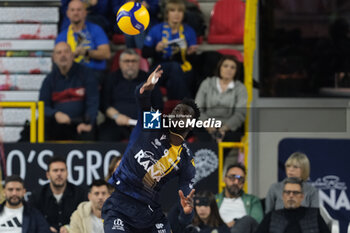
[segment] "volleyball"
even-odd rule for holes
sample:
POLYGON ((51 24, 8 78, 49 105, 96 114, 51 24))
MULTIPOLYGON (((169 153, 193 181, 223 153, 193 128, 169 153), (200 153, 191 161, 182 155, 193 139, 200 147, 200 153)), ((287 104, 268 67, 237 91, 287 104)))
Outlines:
POLYGON ((137 2, 128 2, 121 6, 121 7, 117 13, 117 19, 116 19, 118 27, 126 34, 131 35, 136 35, 146 30, 149 24, 150 18, 148 11, 141 3, 137 2))

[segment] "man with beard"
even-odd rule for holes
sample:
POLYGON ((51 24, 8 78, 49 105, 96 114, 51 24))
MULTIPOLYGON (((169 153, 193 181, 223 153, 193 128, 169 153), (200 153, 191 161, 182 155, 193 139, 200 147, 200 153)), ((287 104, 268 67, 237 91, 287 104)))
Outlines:
POLYGON ((63 41, 55 45, 53 53, 53 60, 54 64, 52 70, 45 79, 41 87, 39 99, 45 102, 45 134, 46 140, 93 140, 95 137, 94 132, 95 120, 97 116, 99 102, 98 83, 91 73, 89 69, 82 65, 75 63, 72 51, 69 45, 63 41))
POLYGON ((0 206, 0 232, 23 233, 50 233, 49 226, 45 219, 42 215, 38 210, 27 205, 24 200, 24 196, 26 192, 23 181, 18 175, 14 175, 6 177, 4 190, 5 200, 0 206))
MULTIPOLYGON (((147 80, 147 75, 144 71, 140 70, 140 56, 132 49, 126 49, 120 54, 119 65, 120 69, 110 75, 107 79, 101 93, 103 96, 101 103, 103 110, 107 116, 105 122, 99 126, 99 141, 117 141, 128 140, 131 132, 136 123, 137 115, 138 110, 134 93, 136 87, 147 80)), ((162 109, 163 105, 161 92, 157 84, 152 92, 151 99, 152 106, 156 109, 162 109)))
MULTIPOLYGON (((130 137, 129 143, 120 164, 109 181, 115 186, 115 190, 105 203, 102 212, 105 233, 134 233, 138 232, 147 233, 170 233, 171 231, 168 220, 163 213, 159 201, 159 197, 161 189, 171 178, 179 177, 179 195, 182 208, 179 218, 183 219, 184 225, 191 223, 193 215, 193 198, 194 194, 193 181, 195 174, 193 155, 185 141, 185 138, 191 129, 178 127, 168 128, 148 129, 148 125, 159 126, 161 113, 158 111, 151 111, 151 93, 157 81, 161 76, 162 72, 159 65, 154 72, 148 77, 147 81, 136 88, 136 95, 139 107, 138 122, 130 137), (151 124, 145 124, 147 120, 151 124)), ((185 99, 176 106, 172 112, 174 122, 178 123, 193 119, 198 119, 200 112, 194 101, 185 99)))
POLYGON ((243 188, 246 176, 246 170, 244 166, 240 164, 233 164, 235 165, 230 165, 227 169, 224 180, 226 186, 223 192, 216 195, 216 197, 220 215, 223 220, 231 230, 231 233, 246 233, 255 232, 259 222, 263 219, 263 212, 260 200, 256 196, 244 193, 243 188))
POLYGON ((85 190, 80 189, 67 181, 68 173, 65 159, 61 157, 55 156, 50 159, 48 164, 48 168, 46 174, 47 177, 50 182, 42 187, 41 192, 33 194, 32 199, 33 204, 36 208, 40 210, 46 219, 50 226, 50 230, 53 232, 58 232, 63 233, 68 232, 64 225, 69 224, 70 218, 71 215, 80 203, 87 200, 85 190))
POLYGON ((72 214, 69 226, 69 233, 104 233, 103 226, 103 222, 101 217, 101 213, 102 207, 106 199, 109 197, 108 184, 105 180, 101 179, 100 180, 96 180, 92 182, 88 196, 89 201, 80 203, 77 209, 72 214))
POLYGON ((330 233, 329 229, 321 216, 318 208, 306 207, 302 207, 301 204, 304 198, 303 187, 303 182, 300 178, 290 177, 284 180, 284 185, 282 197, 284 205, 284 209, 273 210, 266 215, 255 233, 298 233, 307 232, 330 233))

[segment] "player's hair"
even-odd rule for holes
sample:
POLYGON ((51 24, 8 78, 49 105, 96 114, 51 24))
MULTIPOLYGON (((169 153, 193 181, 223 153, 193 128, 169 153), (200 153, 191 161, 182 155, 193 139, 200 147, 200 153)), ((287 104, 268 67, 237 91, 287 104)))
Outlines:
POLYGON ((64 158, 60 156, 54 156, 49 160, 47 170, 48 172, 50 169, 51 164, 55 162, 61 162, 65 164, 66 166, 67 167, 65 158, 64 158))
POLYGON ((194 110, 194 118, 197 119, 200 117, 200 111, 197 105, 193 99, 185 98, 179 103, 182 104, 186 105, 190 107, 194 110))
POLYGON ((12 176, 8 176, 5 178, 5 182, 4 187, 6 187, 6 185, 10 182, 18 182, 22 184, 24 188, 24 182, 22 178, 18 175, 10 175, 12 176))

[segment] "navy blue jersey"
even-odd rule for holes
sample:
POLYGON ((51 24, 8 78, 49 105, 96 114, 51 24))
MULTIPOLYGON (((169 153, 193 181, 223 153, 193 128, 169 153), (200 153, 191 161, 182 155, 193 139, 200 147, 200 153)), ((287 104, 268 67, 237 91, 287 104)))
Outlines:
POLYGON ((193 179, 195 175, 195 171, 193 155, 188 146, 184 141, 180 146, 171 145, 169 138, 169 131, 161 129, 157 130, 152 130, 142 129, 142 111, 150 111, 150 91, 146 91, 140 96, 139 90, 143 83, 136 89, 136 94, 138 101, 139 111, 140 109, 138 122, 130 138, 129 144, 123 156, 122 161, 110 180, 110 182, 114 184, 116 191, 155 207, 159 206, 158 200, 159 193, 164 184, 174 177, 179 176, 179 187, 187 197, 193 187, 193 179))

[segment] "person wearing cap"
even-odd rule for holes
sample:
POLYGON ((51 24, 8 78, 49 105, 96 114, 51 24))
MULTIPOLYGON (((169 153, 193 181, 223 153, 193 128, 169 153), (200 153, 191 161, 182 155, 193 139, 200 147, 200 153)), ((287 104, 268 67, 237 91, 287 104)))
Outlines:
POLYGON ((240 164, 235 164, 229 166, 226 171, 224 181, 226 185, 224 191, 216 195, 216 199, 219 209, 220 216, 227 225, 231 230, 231 233, 247 233, 254 232, 261 221, 263 217, 263 211, 261 203, 258 197, 248 194, 244 193, 243 188, 245 180, 246 174, 246 170, 244 166, 240 164))

